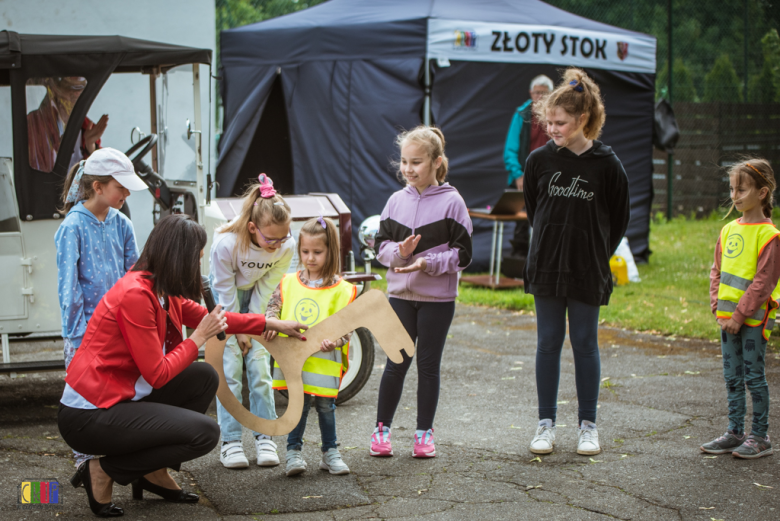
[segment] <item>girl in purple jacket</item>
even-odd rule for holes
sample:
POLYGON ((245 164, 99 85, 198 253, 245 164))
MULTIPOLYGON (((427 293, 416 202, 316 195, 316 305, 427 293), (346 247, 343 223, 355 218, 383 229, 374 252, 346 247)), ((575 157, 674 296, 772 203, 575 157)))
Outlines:
MULTIPOLYGON (((464 201, 456 189, 444 181, 448 170, 448 161, 444 153, 445 139, 439 128, 421 126, 397 136, 397 143, 401 152, 399 175, 407 186, 391 196, 381 215, 380 229, 376 239, 379 262, 388 267, 387 278, 390 303, 412 339, 417 341, 418 395, 417 429, 414 438, 414 457, 434 457, 433 423, 439 396, 441 359, 447 335, 454 313, 460 272, 470 264, 472 253, 472 225, 464 201)), ((371 439, 370 455, 375 456, 393 456, 390 427, 402 393, 404 380, 412 359, 404 353, 404 360, 400 365, 387 360, 379 391, 377 425, 371 439)))

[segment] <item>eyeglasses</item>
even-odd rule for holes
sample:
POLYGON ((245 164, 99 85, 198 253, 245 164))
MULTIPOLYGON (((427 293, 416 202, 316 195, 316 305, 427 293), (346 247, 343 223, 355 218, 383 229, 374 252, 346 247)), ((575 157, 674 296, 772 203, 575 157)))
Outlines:
POLYGON ((258 226, 257 230, 260 235, 266 243, 270 246, 275 246, 279 244, 283 243, 292 238, 291 232, 289 230, 286 237, 279 239, 269 239, 264 236, 258 226))

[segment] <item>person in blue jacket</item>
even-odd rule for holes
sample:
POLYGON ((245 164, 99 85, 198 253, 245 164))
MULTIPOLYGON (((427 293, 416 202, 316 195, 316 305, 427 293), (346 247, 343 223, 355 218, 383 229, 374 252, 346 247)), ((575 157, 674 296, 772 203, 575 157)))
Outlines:
MULTIPOLYGON (((529 91, 531 98, 522 105, 516 109, 509 128, 504 149, 504 162, 508 175, 507 184, 509 188, 523 190, 523 177, 526 159, 532 151, 546 144, 549 139, 544 128, 538 124, 533 115, 532 105, 553 90, 554 83, 547 75, 538 75, 531 81, 529 91)), ((512 252, 510 258, 522 259, 523 265, 530 246, 529 224, 526 220, 517 223, 515 230, 512 252)), ((505 268, 511 269, 511 263, 505 261, 505 268)), ((522 273, 521 265, 518 273, 522 273)))
MULTIPOLYGON (((66 216, 54 236, 57 252, 58 288, 66 370, 82 341, 88 322, 100 300, 108 291, 135 263, 139 255, 131 220, 119 211, 132 190, 146 190, 146 184, 136 175, 132 162, 121 152, 112 148, 100 148, 72 167, 66 179, 62 195, 63 207, 59 210, 66 216)), ((77 467, 91 456, 75 452, 77 467)))

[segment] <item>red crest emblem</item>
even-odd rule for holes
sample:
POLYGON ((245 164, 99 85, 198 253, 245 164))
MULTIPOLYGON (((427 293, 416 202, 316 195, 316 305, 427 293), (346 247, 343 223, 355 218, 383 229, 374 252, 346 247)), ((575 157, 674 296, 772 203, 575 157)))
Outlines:
POLYGON ((617 53, 620 60, 623 61, 628 55, 628 48, 629 44, 626 42, 617 42, 617 53))

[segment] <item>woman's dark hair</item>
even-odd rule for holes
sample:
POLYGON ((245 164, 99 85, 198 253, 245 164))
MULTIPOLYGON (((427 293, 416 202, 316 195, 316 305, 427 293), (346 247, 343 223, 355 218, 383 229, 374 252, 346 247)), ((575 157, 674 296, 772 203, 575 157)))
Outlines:
POLYGON ((161 219, 153 229, 138 260, 131 271, 148 271, 146 278, 153 280, 153 290, 160 295, 182 297, 197 301, 201 299, 202 287, 200 269, 200 254, 207 242, 206 230, 187 215, 181 214, 172 214, 161 219))

